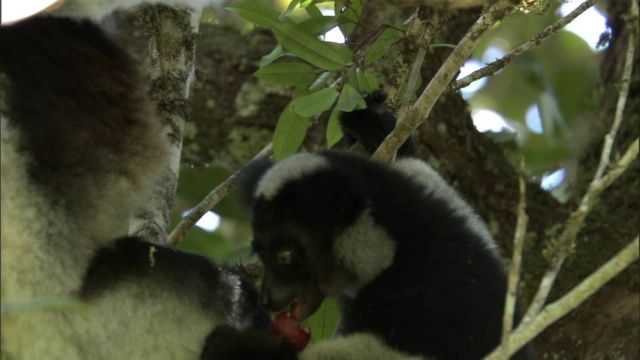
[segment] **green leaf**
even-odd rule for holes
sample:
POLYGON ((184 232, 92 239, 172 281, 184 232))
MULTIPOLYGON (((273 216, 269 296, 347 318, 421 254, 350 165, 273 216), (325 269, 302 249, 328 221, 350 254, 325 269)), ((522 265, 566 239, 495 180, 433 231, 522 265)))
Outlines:
POLYGON ((309 86, 308 91, 312 92, 316 91, 325 85, 330 78, 332 73, 328 71, 325 71, 320 74, 313 83, 309 86))
POLYGON ((340 29, 346 39, 350 35, 357 26, 362 12, 362 0, 335 0, 334 7, 335 13, 341 20, 340 25, 340 29))
POLYGON ((321 306, 311 317, 304 321, 305 326, 309 327, 313 335, 311 339, 311 343, 332 338, 340 317, 339 307, 335 299, 328 299, 323 302, 321 306))
POLYGON ((341 111, 346 112, 350 112, 356 109, 362 109, 366 108, 366 102, 362 96, 354 87, 349 84, 345 84, 340 95, 338 102, 335 109, 341 111))
POLYGON ((280 13, 274 9, 262 3, 252 1, 248 2, 240 2, 228 5, 224 8, 238 15, 244 19, 258 26, 270 28, 281 22, 279 18, 280 17, 280 13))
POLYGON ((550 91, 541 93, 539 97, 538 105, 543 133, 546 136, 550 138, 556 138, 560 139, 565 138, 569 135, 570 130, 564 118, 557 100, 550 91))
POLYGON ((296 29, 312 35, 318 37, 324 34, 330 30, 338 26, 338 18, 333 16, 322 16, 318 17, 312 17, 303 21, 296 25, 296 29))
POLYGON ((276 85, 291 86, 305 86, 311 83, 316 78, 316 73, 312 67, 304 63, 286 62, 282 62, 280 63, 275 63, 264 66, 257 71, 255 75, 264 82, 276 85))
POLYGON ((292 100, 291 105, 291 110, 300 115, 308 117, 320 114, 331 107, 335 101, 338 94, 334 88, 326 88, 310 94, 298 97, 292 100))
POLYGON ((380 89, 380 85, 376 76, 365 71, 365 78, 367 82, 370 89, 372 89, 372 91, 380 89))
POLYGON ((337 43, 333 42, 322 42, 339 54, 343 59, 347 59, 347 63, 351 63, 353 58, 353 53, 349 47, 344 44, 337 43))
POLYGON ((273 140, 273 145, 274 157, 277 162, 296 152, 303 141, 307 131, 310 122, 309 117, 302 116, 292 111, 293 100, 289 104, 281 114, 275 129, 273 140))
POLYGON ((566 142, 562 143, 555 143, 542 135, 534 134, 530 134, 529 140, 525 146, 520 148, 520 151, 524 154, 528 169, 535 175, 541 176, 544 172, 553 171, 559 167, 563 162, 570 158, 572 154, 568 144, 566 142))
POLYGON ((263 56, 260 61, 259 66, 262 67, 267 65, 278 59, 279 57, 283 56, 286 52, 280 43, 268 54, 263 56))
POLYGON ((395 29, 390 28, 385 30, 375 42, 370 46, 365 55, 365 64, 369 65, 376 61, 385 55, 389 52, 389 48, 398 41, 398 39, 402 36, 401 32, 395 29))
POLYGON ((280 15, 280 20, 283 20, 288 17, 292 13, 295 8, 300 2, 300 0, 292 0, 286 10, 281 14, 280 15))
POLYGON ((362 94, 367 94, 371 92, 378 88, 371 85, 378 85, 377 80, 373 81, 369 75, 368 77, 366 72, 360 68, 356 68, 355 70, 349 73, 349 82, 356 90, 362 94))
POLYGON ((331 114, 327 125, 326 134, 327 148, 330 148, 338 142, 343 136, 343 134, 339 122, 339 117, 340 111, 334 109, 331 114))
POLYGON ((301 58, 322 69, 329 70, 339 70, 346 66, 352 59, 352 53, 345 45, 337 44, 333 45, 342 45, 346 50, 337 51, 336 48, 308 33, 302 31, 296 26, 289 24, 279 23, 273 30, 279 42, 289 51, 301 58))
POLYGON ((314 4, 307 4, 304 2, 302 3, 301 4, 301 8, 302 7, 306 10, 307 14, 313 18, 316 17, 323 17, 323 15, 320 9, 314 4))

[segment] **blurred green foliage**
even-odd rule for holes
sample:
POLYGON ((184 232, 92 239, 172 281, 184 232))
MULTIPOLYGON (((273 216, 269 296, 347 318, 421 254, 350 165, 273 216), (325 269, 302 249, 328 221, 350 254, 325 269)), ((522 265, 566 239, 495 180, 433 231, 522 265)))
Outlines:
MULTIPOLYGON (((485 86, 468 99, 472 109, 487 109, 495 111, 503 116, 509 124, 519 132, 519 151, 525 155, 529 169, 536 175, 556 170, 561 167, 574 156, 585 139, 576 139, 581 127, 585 126, 587 121, 585 109, 597 101, 597 95, 594 91, 600 62, 600 53, 593 51, 584 40, 570 31, 563 30, 547 39, 536 48, 517 59, 500 72, 489 78, 485 86), (543 132, 539 134, 532 131, 527 127, 525 117, 527 111, 532 105, 537 105, 540 113, 543 132)), ((497 59, 482 58, 488 50, 498 48, 506 54, 527 41, 546 27, 560 19, 557 10, 562 3, 553 1, 551 8, 540 15, 526 14, 515 14, 508 17, 493 29, 481 42, 474 52, 473 59, 489 62, 497 59)))

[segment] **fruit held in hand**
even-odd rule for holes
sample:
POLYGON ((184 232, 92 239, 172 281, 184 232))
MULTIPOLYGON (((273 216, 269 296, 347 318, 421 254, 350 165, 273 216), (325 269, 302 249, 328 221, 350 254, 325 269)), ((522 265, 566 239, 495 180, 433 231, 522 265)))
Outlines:
POLYGON ((302 351, 306 346, 309 341, 311 336, 309 331, 307 328, 303 327, 291 317, 291 313, 288 311, 284 311, 277 315, 271 322, 269 326, 269 331, 272 333, 280 336, 295 347, 298 351, 302 351))

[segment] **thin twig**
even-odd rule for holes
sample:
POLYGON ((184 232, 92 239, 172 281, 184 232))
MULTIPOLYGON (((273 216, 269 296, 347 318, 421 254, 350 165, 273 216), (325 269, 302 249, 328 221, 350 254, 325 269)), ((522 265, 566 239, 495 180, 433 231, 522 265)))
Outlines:
POLYGON ((525 164, 524 157, 521 157, 520 162, 519 190, 520 196, 518 206, 518 214, 515 234, 514 235, 514 244, 508 282, 503 320, 502 340, 501 341, 502 352, 501 359, 508 359, 510 336, 513 326, 513 322, 516 305, 518 282, 519 282, 523 245, 529 218, 526 212, 526 192, 525 171, 525 164))
MULTIPOLYGON (((404 88, 404 94, 401 94, 397 100, 394 96, 394 106, 399 100, 400 106, 397 113, 397 117, 401 122, 409 108, 410 102, 418 80, 420 77, 420 71, 428 50, 436 37, 448 19, 452 16, 452 12, 443 10, 420 8, 416 12, 414 21, 411 26, 407 31, 407 37, 414 40, 411 45, 419 47, 408 73, 404 72, 401 88, 404 88), (420 26, 413 26, 416 22, 420 26)), ((412 61, 405 54, 413 52, 401 51, 400 58, 406 62, 412 61)), ((386 89, 390 88, 387 85, 386 89)))
POLYGON ((540 312, 546 302, 547 297, 555 281, 556 277, 560 270, 564 260, 564 259, 553 263, 546 269, 539 286, 536 294, 530 304, 528 309, 521 322, 523 325, 533 320, 540 312))
MULTIPOLYGON (((549 268, 545 273, 537 292, 523 319, 523 323, 533 321, 544 305, 559 272, 566 257, 572 252, 577 234, 582 227, 587 216, 590 212, 600 194, 614 182, 628 167, 631 162, 638 156, 638 140, 631 144, 623 157, 604 177, 603 174, 609 163, 611 151, 617 131, 622 120, 625 106, 628 95, 630 78, 633 68, 633 60, 637 42, 635 27, 630 26, 628 47, 621 82, 617 105, 612 126, 605 139, 598 168, 577 210, 572 213, 567 222, 563 231, 557 240, 552 250, 552 257, 549 268)), ((631 10, 631 18, 638 18, 638 7, 632 3, 631 10)))
POLYGON ((428 9, 422 8, 417 8, 410 18, 408 27, 404 33, 402 40, 398 42, 397 56, 395 57, 393 65, 391 68, 392 73, 388 78, 385 87, 385 91, 388 95, 387 102, 394 109, 398 107, 402 97, 401 90, 408 78, 410 71, 410 64, 415 62, 414 54, 417 56, 416 48, 421 49, 418 44, 420 38, 424 35, 427 24, 433 24, 427 20, 427 16, 428 9))
POLYGON ((397 119, 402 119, 405 115, 406 111, 408 110, 413 91, 420 75, 420 71, 424 60, 426 55, 426 47, 422 46, 419 49, 414 62, 408 75, 406 83, 404 88, 405 92, 401 97, 401 104, 397 114, 397 119))
MULTIPOLYGON (((546 306, 535 319, 527 323, 522 323, 511 335, 511 339, 508 352, 510 356, 517 351, 541 332, 550 325, 577 307, 618 274, 638 259, 640 251, 639 239, 637 235, 627 246, 560 299, 546 306)), ((497 348, 484 360, 494 360, 501 359, 501 349, 497 348)))
POLYGON ((624 154, 617 163, 610 167, 609 171, 606 175, 602 177, 599 183, 594 186, 600 192, 610 186, 624 171, 629 166, 631 162, 637 158, 639 150, 639 139, 637 138, 627 149, 624 154))
POLYGON ((598 196, 616 180, 620 177, 620 176, 638 156, 639 146, 639 141, 637 138, 627 149, 624 156, 614 165, 611 171, 604 177, 598 181, 592 182, 581 202, 580 206, 570 216, 561 235, 557 239, 556 245, 553 249, 554 257, 544 275, 538 290, 525 315, 522 322, 526 323, 533 320, 543 307, 545 302, 565 259, 571 252, 575 243, 575 239, 585 220, 595 204, 598 196))
POLYGON ((582 4, 569 14, 553 24, 549 26, 525 43, 521 45, 505 56, 476 71, 453 83, 447 90, 449 92, 454 91, 469 85, 473 82, 484 77, 491 76, 508 65, 509 63, 528 51, 536 47, 549 37, 561 30, 568 24, 600 0, 588 0, 582 4))
MULTIPOLYGON (((625 59, 625 64, 620 84, 619 96, 617 102, 613 124, 609 132, 605 138, 605 144, 601 156, 600 163, 596 172, 595 178, 600 179, 604 173, 609 163, 611 150, 618 130, 623 118, 625 106, 627 101, 633 66, 634 53, 637 45, 637 37, 636 28, 629 26, 629 43, 625 59)), ((635 17, 634 21, 637 26, 638 20, 637 1, 631 1, 631 15, 635 17)))
POLYGON ((385 162, 393 158, 397 150, 404 142, 428 116, 434 104, 441 95, 464 62, 469 56, 482 36, 499 20, 514 9, 513 5, 508 1, 500 1, 489 8, 476 22, 470 29, 453 51, 431 80, 412 108, 408 112, 404 119, 399 121, 396 127, 386 138, 374 154, 372 158, 385 162))
MULTIPOLYGON (((184 217, 171 233, 168 240, 168 245, 172 247, 177 247, 186 234, 200 219, 204 214, 210 210, 227 195, 237 188, 239 174, 244 168, 237 171, 214 189, 195 207, 184 217)), ((258 153, 251 161, 266 158, 272 154, 272 144, 269 144, 258 153)))

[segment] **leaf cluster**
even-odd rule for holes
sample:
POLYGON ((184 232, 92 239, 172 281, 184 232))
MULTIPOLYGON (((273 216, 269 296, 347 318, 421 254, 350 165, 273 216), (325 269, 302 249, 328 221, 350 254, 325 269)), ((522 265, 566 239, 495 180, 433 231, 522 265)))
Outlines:
POLYGON ((386 54, 391 43, 401 36, 401 32, 392 28, 376 32, 376 36, 368 40, 367 44, 354 52, 345 44, 324 41, 322 37, 331 29, 338 28, 346 40, 358 26, 362 7, 362 0, 332 0, 335 16, 325 16, 316 4, 327 1, 307 0, 293 0, 285 11, 280 12, 260 2, 247 1, 228 5, 228 9, 256 26, 271 29, 279 43, 273 51, 262 58, 259 70, 254 74, 265 83, 295 88, 293 98, 281 114, 273 138, 274 159, 280 160, 296 152, 302 143, 312 120, 327 111, 331 110, 326 135, 327 147, 331 147, 342 138, 342 133, 337 121, 339 111, 348 112, 367 107, 363 95, 381 88, 377 78, 366 68, 386 54), (307 17, 299 22, 291 15, 296 8, 305 10, 307 17))

